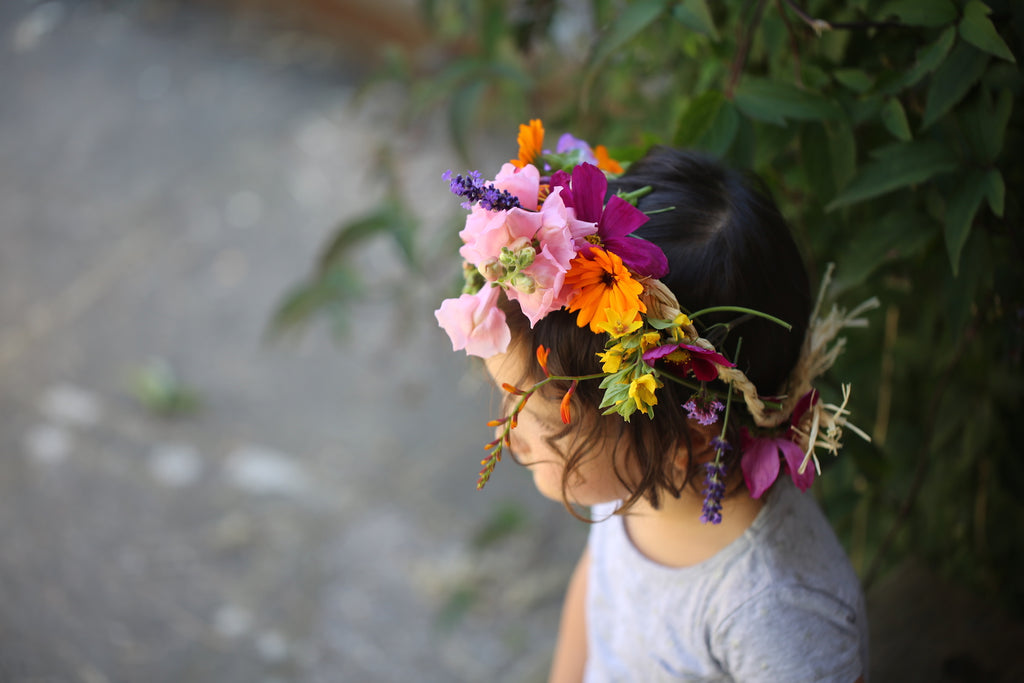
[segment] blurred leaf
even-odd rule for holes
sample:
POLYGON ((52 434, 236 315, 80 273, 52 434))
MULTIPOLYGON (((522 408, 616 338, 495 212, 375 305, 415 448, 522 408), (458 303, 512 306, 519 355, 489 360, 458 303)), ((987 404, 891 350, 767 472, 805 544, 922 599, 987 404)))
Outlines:
POLYGON ((735 94, 734 101, 737 107, 749 117, 777 125, 785 125, 787 119, 806 120, 822 120, 834 118, 840 115, 840 110, 834 103, 820 94, 802 89, 788 83, 763 79, 747 78, 742 81, 735 94))
POLYGON ((862 284, 886 263, 910 258, 924 251, 936 237, 936 226, 925 216, 919 212, 908 208, 901 208, 873 221, 866 223, 858 233, 857 239, 848 246, 839 257, 835 287, 839 292, 862 284))
POLYGON ((958 110, 958 114, 965 137, 980 163, 992 164, 1003 150, 1004 137, 1013 107, 1013 97, 1009 89, 1002 90, 997 101, 993 103, 988 88, 979 88, 979 93, 973 101, 958 110))
POLYGON ((894 145, 877 151, 878 158, 860 168, 857 174, 841 194, 826 207, 828 211, 888 193, 901 188, 923 182, 937 175, 951 171, 957 166, 957 158, 946 145, 931 141, 917 141, 894 145))
POLYGON ((509 502, 498 506, 494 509, 480 529, 475 534, 471 542, 472 547, 479 550, 495 544, 527 527, 529 523, 529 516, 523 506, 517 503, 509 502))
POLYGON ((896 0, 887 4, 879 13, 880 17, 896 16, 901 22, 913 26, 935 27, 955 21, 957 17, 957 9, 950 0, 896 0))
POLYGON ((580 97, 585 101, 600 66, 612 54, 616 53, 628 42, 640 34, 661 15, 665 8, 668 0, 638 0, 627 5, 612 23, 609 29, 601 35, 589 60, 584 74, 580 97))
POLYGON ((335 230, 333 237, 321 254, 318 263, 318 269, 327 270, 339 260, 345 258, 353 247, 378 234, 395 230, 400 223, 406 219, 398 201, 391 200, 383 203, 367 215, 341 225, 335 230))
POLYGON ((139 403, 152 413, 163 416, 181 415, 194 412, 199 407, 199 397, 197 392, 184 383, 168 362, 162 359, 155 359, 133 371, 131 378, 131 386, 132 392, 139 403))
POLYGON ((945 224, 945 242, 954 276, 958 274, 960 263, 960 255, 967 238, 977 210, 988 191, 989 183, 988 174, 978 170, 972 170, 966 176, 954 192, 946 209, 945 224))
POLYGON ((1016 63, 1014 56, 988 17, 991 12, 990 8, 979 0, 971 0, 963 7, 963 16, 958 27, 960 36, 966 41, 983 51, 1011 62, 1016 63))
POLYGON ((870 90, 874 83, 874 78, 862 69, 847 68, 849 69, 837 69, 832 73, 838 82, 855 93, 862 94, 870 90))
POLYGON ((903 87, 910 87, 917 84, 923 77, 932 72, 945 60, 955 42, 956 30, 952 25, 943 31, 935 42, 928 46, 922 48, 917 51, 915 63, 899 83, 903 87))
POLYGON ((673 13, 676 19, 689 28, 709 37, 714 41, 718 41, 720 37, 715 26, 712 15, 705 0, 684 0, 674 7, 673 13))
POLYGON ((488 85, 480 79, 466 84, 458 88, 453 94, 449 108, 449 128, 453 143, 461 160, 468 160, 470 157, 468 136, 474 128, 473 123, 476 119, 482 98, 488 85))
POLYGON ((723 94, 717 91, 711 90, 701 94, 692 100, 683 111, 678 120, 672 144, 678 147, 693 147, 713 126, 726 100, 723 94))
POLYGON ((997 217, 1003 217, 1005 198, 1005 183, 1001 172, 997 169, 991 169, 986 176, 986 197, 991 210, 997 217))
POLYGON ((463 620, 480 598, 479 589, 474 586, 466 586, 458 588, 452 592, 439 612, 436 621, 437 627, 443 631, 449 631, 453 629, 463 620))
POLYGON ((905 142, 912 140, 912 135, 903 106, 899 99, 895 97, 891 97, 886 102, 882 109, 881 114, 883 123, 888 131, 895 137, 905 142))
POLYGON ((952 51, 947 59, 934 73, 927 97, 922 125, 922 129, 926 129, 958 103, 981 77, 989 60, 989 56, 964 43, 959 43, 952 51))

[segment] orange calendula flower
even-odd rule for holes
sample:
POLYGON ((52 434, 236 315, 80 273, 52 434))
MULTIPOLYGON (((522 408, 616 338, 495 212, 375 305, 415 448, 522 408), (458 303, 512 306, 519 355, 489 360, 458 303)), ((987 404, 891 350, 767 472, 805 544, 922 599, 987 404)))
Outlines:
MULTIPOLYGON (((634 319, 638 319, 640 314, 646 312, 646 307, 640 299, 640 295, 643 291, 643 285, 635 280, 617 255, 598 248, 591 248, 589 256, 578 256, 572 260, 571 267, 564 280, 565 286, 578 290, 567 307, 570 312, 579 311, 576 324, 581 327, 588 325, 596 335, 606 331, 602 326, 609 324, 608 310, 616 312, 621 320, 626 320, 629 311, 634 311, 634 319)), ((631 324, 635 320, 627 320, 631 324)))
POLYGON ((607 148, 603 145, 597 145, 594 149, 594 155, 598 163, 598 167, 603 170, 613 174, 622 174, 624 171, 623 167, 615 160, 610 157, 607 148))
POLYGON ((519 147, 519 157, 510 161, 516 168, 522 168, 528 164, 535 164, 537 157, 542 153, 544 134, 544 129, 540 119, 532 119, 529 124, 520 124, 517 140, 519 147))

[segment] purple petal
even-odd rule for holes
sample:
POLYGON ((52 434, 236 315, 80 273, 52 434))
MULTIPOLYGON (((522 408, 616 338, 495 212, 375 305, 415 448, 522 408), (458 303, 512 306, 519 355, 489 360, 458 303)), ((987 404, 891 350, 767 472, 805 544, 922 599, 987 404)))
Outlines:
POLYGON ((775 439, 766 438, 750 439, 744 438, 745 444, 741 464, 745 482, 751 497, 757 499, 773 484, 778 475, 780 466, 778 452, 778 446, 775 439))
POLYGON ((709 350, 699 346, 687 344, 680 344, 679 346, 689 351, 695 356, 715 363, 727 367, 735 367, 735 365, 722 355, 712 350, 709 350))
MULTIPOLYGON (((613 196, 609 199, 599 222, 599 235, 605 240, 625 237, 647 222, 650 218, 630 203, 617 196, 613 196)), ((603 172, 599 172, 603 176, 603 172)))
POLYGON ((805 454, 801 448, 795 443, 787 439, 778 439, 777 442, 787 462, 789 473, 793 481, 801 491, 805 491, 812 485, 815 475, 815 468, 812 462, 808 466, 802 475, 798 473, 799 468, 803 461, 805 454))
POLYGON ((608 212, 604 207, 604 201, 607 190, 607 180, 604 174, 598 167, 591 164, 584 163, 576 166, 572 173, 572 187, 574 206, 577 218, 584 221, 595 222, 603 221, 602 211, 608 212))
POLYGON ((556 187, 562 187, 561 196, 563 202, 566 207, 574 207, 574 198, 570 186, 570 175, 563 170, 558 170, 550 177, 549 185, 552 193, 556 187))
POLYGON ((644 361, 650 364, 657 360, 666 356, 679 348, 680 344, 668 344, 653 348, 644 353, 642 357, 644 361))
POLYGON ((667 259, 664 253, 657 245, 642 239, 627 236, 620 238, 613 238, 604 240, 604 245, 607 250, 619 256, 622 260, 624 265, 633 272, 643 276, 660 278, 669 272, 667 259))
POLYGON ((817 391, 813 388, 801 397, 795 406, 790 421, 791 425, 798 425, 803 416, 810 407, 817 403, 819 397, 817 391))
POLYGON ((718 371, 714 364, 698 356, 693 356, 689 362, 696 378, 703 382, 709 382, 718 378, 718 371))

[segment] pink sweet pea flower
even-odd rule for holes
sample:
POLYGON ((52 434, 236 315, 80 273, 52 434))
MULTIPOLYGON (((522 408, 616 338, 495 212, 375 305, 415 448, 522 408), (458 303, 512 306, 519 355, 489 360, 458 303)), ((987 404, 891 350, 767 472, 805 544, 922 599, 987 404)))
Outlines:
POLYGON ((540 174, 537 168, 530 163, 520 168, 516 168, 512 163, 505 163, 493 181, 494 186, 500 190, 506 190, 518 199, 523 208, 530 211, 536 211, 538 207, 538 202, 540 182, 540 174))
POLYGON ((478 356, 485 359, 507 350, 511 340, 511 335, 504 312, 497 307, 497 299, 500 292, 499 287, 485 286, 475 295, 463 294, 457 299, 446 299, 435 313, 438 322, 448 335, 455 350, 465 349, 467 354, 478 356))

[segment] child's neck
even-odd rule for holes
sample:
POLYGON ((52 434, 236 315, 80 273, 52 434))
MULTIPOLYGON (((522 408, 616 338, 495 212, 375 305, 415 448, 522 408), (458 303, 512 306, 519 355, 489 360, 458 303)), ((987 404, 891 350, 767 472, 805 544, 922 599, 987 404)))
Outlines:
POLYGON ((743 489, 722 500, 722 522, 718 524, 706 524, 701 521, 703 498, 688 486, 678 499, 665 494, 659 498, 659 509, 654 509, 645 501, 638 503, 625 515, 625 528, 633 545, 645 556, 656 563, 671 567, 689 567, 709 559, 742 535, 754 520, 763 506, 763 500, 753 500, 743 489))

